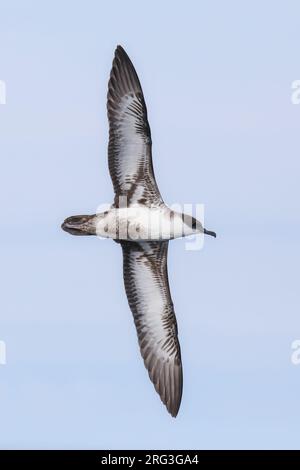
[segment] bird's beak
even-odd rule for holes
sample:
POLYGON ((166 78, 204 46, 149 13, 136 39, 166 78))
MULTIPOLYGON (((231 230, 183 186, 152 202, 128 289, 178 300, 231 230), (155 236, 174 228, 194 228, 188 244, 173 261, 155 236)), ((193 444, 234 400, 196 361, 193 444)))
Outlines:
POLYGON ((215 238, 216 238, 216 233, 212 231, 206 230, 204 227, 204 234, 212 236, 215 238))

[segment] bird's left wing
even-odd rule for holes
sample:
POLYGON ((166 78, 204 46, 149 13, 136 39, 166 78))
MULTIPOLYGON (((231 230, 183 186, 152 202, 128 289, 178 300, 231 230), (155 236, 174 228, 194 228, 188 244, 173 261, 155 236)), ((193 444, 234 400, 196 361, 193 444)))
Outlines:
POLYGON ((128 204, 138 203, 148 205, 158 205, 163 202, 155 180, 152 162, 152 148, 150 128, 148 122, 146 106, 139 78, 131 61, 122 47, 118 46, 115 53, 108 86, 107 105, 109 124, 109 139, 108 154, 109 168, 115 192, 115 207, 119 205, 120 197, 126 197, 128 204))
POLYGON ((144 242, 122 241, 124 282, 129 305, 132 311, 137 332, 140 349, 146 368, 158 394, 172 416, 176 416, 180 406, 183 381, 180 347, 177 334, 177 324, 169 287, 167 268, 167 261, 168 241, 156 242, 144 242))

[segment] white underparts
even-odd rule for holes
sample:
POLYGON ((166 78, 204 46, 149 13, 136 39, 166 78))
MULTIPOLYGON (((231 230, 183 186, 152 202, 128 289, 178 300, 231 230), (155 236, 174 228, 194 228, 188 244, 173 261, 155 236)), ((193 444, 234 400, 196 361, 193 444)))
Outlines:
POLYGON ((203 232, 203 228, 200 222, 197 223, 197 228, 192 228, 190 222, 190 217, 180 213, 172 211, 166 206, 155 208, 150 208, 140 205, 117 209, 112 207, 107 213, 98 214, 95 220, 96 230, 97 236, 122 240, 151 240, 155 241, 160 240, 168 240, 203 232))

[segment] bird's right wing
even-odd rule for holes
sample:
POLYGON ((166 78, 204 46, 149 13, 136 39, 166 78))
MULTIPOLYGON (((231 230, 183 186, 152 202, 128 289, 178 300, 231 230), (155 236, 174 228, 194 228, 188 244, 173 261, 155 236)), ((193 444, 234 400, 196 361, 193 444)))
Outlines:
POLYGON ((156 242, 144 242, 122 241, 124 282, 129 305, 132 311, 137 332, 140 349, 146 368, 158 394, 172 416, 176 416, 180 406, 182 393, 183 379, 180 347, 177 334, 177 325, 172 300, 170 294, 167 269, 167 261, 168 241, 156 242))
POLYGON ((115 53, 108 86, 107 105, 109 124, 109 143, 108 152, 109 168, 115 192, 115 206, 118 207, 120 197, 127 197, 127 204, 137 203, 149 205, 159 205, 162 201, 155 179, 152 162, 152 148, 150 128, 147 117, 147 111, 142 89, 137 74, 131 61, 122 47, 118 46, 115 53))

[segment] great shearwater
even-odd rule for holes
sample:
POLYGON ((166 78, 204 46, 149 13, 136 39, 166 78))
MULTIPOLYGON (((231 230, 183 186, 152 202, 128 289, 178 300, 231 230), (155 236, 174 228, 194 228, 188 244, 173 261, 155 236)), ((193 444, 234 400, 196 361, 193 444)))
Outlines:
POLYGON ((99 214, 74 216, 67 218, 62 225, 62 229, 74 235, 97 235, 113 239, 121 245, 123 253, 123 271, 125 287, 129 305, 133 315, 142 356, 152 382, 162 401, 171 415, 175 417, 180 407, 183 385, 182 366, 176 319, 168 281, 167 262, 168 240, 192 234, 203 233, 216 237, 215 233, 205 229, 199 221, 189 215, 173 211, 165 204, 160 194, 154 175, 152 160, 152 142, 145 101, 139 78, 131 61, 122 47, 117 46, 108 85, 107 105, 109 128, 108 163, 115 193, 115 199, 109 210, 99 214))

